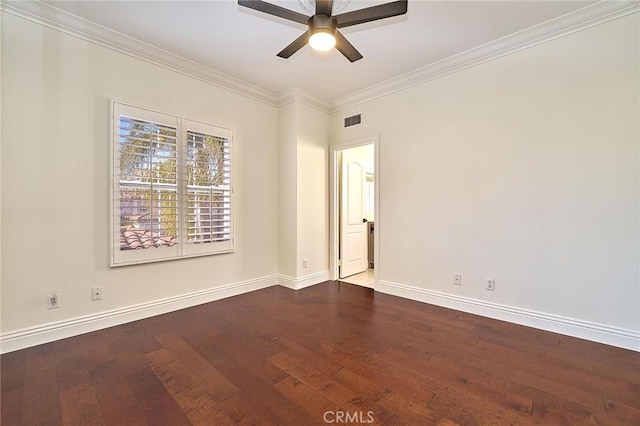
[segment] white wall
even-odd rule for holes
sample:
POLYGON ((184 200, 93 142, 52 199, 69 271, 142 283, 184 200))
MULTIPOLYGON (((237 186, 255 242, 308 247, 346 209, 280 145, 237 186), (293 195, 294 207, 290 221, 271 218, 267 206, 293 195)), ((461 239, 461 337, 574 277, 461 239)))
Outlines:
MULTIPOLYGON (((2 163, 3 140, 2 111, 2 94, 3 80, 2 76, 3 54, 3 44, 0 38, 0 166, 2 163)), ((2 174, 0 168, 0 309, 2 306, 2 279, 3 275, 2 270, 3 261, 2 254, 2 222, 3 224, 2 213, 3 209, 2 204, 2 174)), ((4 14, 0 12, 0 35, 3 35, 3 22, 4 14)), ((0 312, 0 332, 2 329, 2 316, 0 312)))
POLYGON ((2 29, 1 255, 1 332, 3 337, 15 331, 127 307, 246 282, 266 284, 286 274, 296 288, 319 280, 327 270, 327 152, 329 128, 334 143, 380 135, 381 216, 385 230, 377 236, 381 246, 380 283, 406 285, 420 290, 595 323, 621 330, 640 331, 639 251, 640 211, 638 130, 638 15, 630 16, 335 113, 328 122, 327 114, 297 100, 276 108, 4 13, 2 29), (234 254, 112 269, 108 268, 109 99, 136 104, 234 129, 236 165, 236 250, 234 254), (45 296, 54 287, 61 292, 61 309, 45 310, 45 296), (363 125, 342 129, 342 118, 362 112, 363 125), (104 301, 90 302, 90 287, 103 286, 104 301), (485 275, 497 278, 496 292, 482 290, 485 275), (463 286, 452 286, 452 273, 463 273, 463 286), (309 268, 302 268, 302 259, 309 260, 309 268))
POLYGON ((294 101, 280 107, 278 113, 278 194, 279 198, 278 203, 279 212, 278 217, 278 273, 290 277, 295 277, 297 273, 297 205, 298 201, 297 186, 297 176, 298 164, 297 157, 298 143, 297 134, 298 130, 297 119, 297 105, 294 101))
POLYGON ((328 175, 329 117, 327 113, 298 100, 292 100, 279 108, 279 246, 279 273, 284 279, 283 285, 298 288, 326 280, 328 272, 328 175))
POLYGON ((2 268, 2 333, 110 310, 268 277, 275 283, 278 239, 277 181, 278 117, 276 108, 8 14, 4 14, 2 30, 2 268), (109 269, 109 108, 110 98, 233 129, 235 133, 235 253, 223 255, 109 269), (51 289, 59 289, 62 307, 55 310, 46 310, 45 299, 51 289), (104 300, 92 303, 89 292, 92 286, 104 287, 104 300))
POLYGON ((639 14, 635 14, 516 53, 340 111, 332 115, 332 144, 380 134, 380 206, 384 229, 378 240, 380 245, 379 278, 389 288, 411 287, 410 295, 426 294, 464 298, 524 312, 529 311, 602 325, 637 336, 640 329, 639 249, 640 215, 639 159, 639 14), (362 125, 342 128, 344 117, 362 113, 362 125), (483 290, 485 276, 497 279, 495 292, 483 290), (453 286, 453 273, 463 273, 463 286, 453 286))
POLYGON ((298 135, 297 158, 298 163, 297 180, 297 196, 298 200, 297 209, 297 277, 329 272, 329 262, 328 228, 329 224, 328 194, 329 152, 329 117, 327 113, 302 103, 298 102, 298 135), (308 261, 308 268, 303 268, 303 259, 308 261))

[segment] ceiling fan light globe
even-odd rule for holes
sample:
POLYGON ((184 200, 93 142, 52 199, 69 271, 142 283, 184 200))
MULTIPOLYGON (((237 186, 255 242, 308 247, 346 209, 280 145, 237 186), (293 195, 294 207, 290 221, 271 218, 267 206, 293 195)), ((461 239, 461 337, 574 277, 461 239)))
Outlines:
POLYGON ((335 36, 329 32, 323 31, 318 31, 313 33, 310 37, 309 41, 309 45, 315 50, 320 51, 327 51, 335 47, 336 41, 335 36))

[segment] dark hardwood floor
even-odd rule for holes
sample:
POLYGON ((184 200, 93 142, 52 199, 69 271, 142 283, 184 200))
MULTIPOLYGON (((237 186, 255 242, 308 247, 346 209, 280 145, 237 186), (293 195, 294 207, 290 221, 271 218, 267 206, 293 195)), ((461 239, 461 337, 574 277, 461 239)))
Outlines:
POLYGON ((138 425, 225 424, 306 425, 320 424, 461 425, 543 424, 548 425, 627 424, 640 425, 640 353, 629 351, 398 298, 348 284, 329 282, 295 292, 278 286, 156 317, 3 355, 1 359, 1 425, 138 425))

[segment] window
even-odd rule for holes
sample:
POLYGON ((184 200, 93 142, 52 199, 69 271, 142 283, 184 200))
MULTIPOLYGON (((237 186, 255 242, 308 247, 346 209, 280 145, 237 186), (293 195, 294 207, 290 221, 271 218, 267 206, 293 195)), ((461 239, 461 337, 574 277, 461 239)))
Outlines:
POLYGON ((228 252, 233 250, 232 131, 218 127, 114 102, 113 107, 112 169, 113 173, 111 266, 116 266, 228 252))

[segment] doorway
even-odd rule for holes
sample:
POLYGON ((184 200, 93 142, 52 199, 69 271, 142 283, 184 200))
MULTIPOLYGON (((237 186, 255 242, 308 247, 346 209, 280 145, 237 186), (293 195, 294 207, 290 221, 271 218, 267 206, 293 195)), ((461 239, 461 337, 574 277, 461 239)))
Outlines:
POLYGON ((331 218, 330 222, 331 234, 331 271, 332 279, 368 287, 375 288, 378 274, 378 261, 379 245, 377 239, 379 232, 378 208, 379 202, 379 179, 377 155, 378 137, 364 139, 331 146, 331 218))

